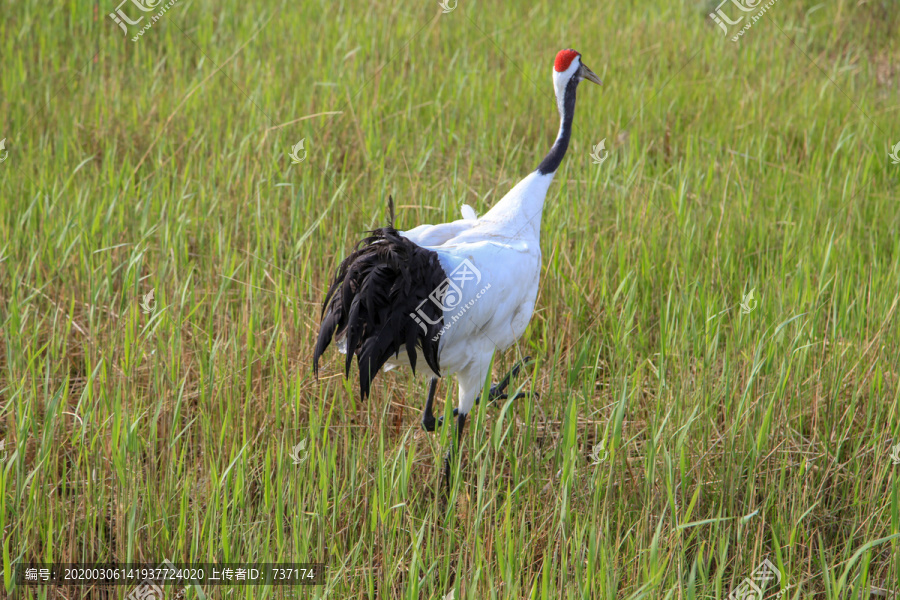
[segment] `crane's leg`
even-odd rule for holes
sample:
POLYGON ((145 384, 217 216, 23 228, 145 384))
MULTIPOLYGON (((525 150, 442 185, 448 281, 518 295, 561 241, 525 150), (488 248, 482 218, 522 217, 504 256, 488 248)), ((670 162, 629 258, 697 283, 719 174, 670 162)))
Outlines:
MULTIPOLYGON (((445 457, 444 464, 444 479, 446 492, 449 493, 450 487, 450 481, 452 470, 452 462, 454 451, 452 441, 451 446, 445 457)), ((466 419, 466 414, 457 413, 457 430, 456 449, 458 453, 461 443, 462 436, 466 419)))
MULTIPOLYGON (((515 364, 509 372, 499 383, 492 385, 488 392, 488 403, 490 404, 497 400, 508 399, 508 395, 506 389, 510 382, 511 378, 516 377, 523 368, 533 363, 531 357, 527 357, 515 364)), ((530 394, 524 392, 520 392, 513 398, 516 399, 526 397, 530 394)), ((475 397, 474 404, 477 405, 480 403, 480 394, 475 397)), ((438 426, 443 425, 443 417, 439 417, 437 421, 438 426)), ((453 412, 453 416, 458 416, 458 408, 454 408, 453 412)), ((533 395, 537 396, 536 391, 533 395)))
POLYGON ((474 404, 476 398, 481 392, 484 381, 488 373, 493 347, 483 343, 483 348, 474 356, 472 361, 467 368, 457 373, 457 378, 459 389, 458 405, 454 413, 457 419, 456 439, 451 441, 450 447, 444 461, 444 471, 445 493, 449 496, 454 454, 459 454, 466 419, 474 404))
POLYGON ((433 402, 436 390, 437 382, 437 377, 432 377, 430 381, 427 399, 422 415, 422 424, 424 429, 429 432, 434 432, 435 428, 436 420, 433 413, 433 402))
MULTIPOLYGON (((523 367, 529 366, 532 362, 531 357, 527 357, 515 364, 508 374, 498 383, 491 386, 488 393, 488 401, 491 402, 502 399, 507 399, 508 395, 505 391, 509 384, 512 377, 516 377, 523 367)), ((521 391, 513 399, 518 399, 529 395, 521 391)), ((480 402, 480 398, 476 398, 476 404, 480 402)))

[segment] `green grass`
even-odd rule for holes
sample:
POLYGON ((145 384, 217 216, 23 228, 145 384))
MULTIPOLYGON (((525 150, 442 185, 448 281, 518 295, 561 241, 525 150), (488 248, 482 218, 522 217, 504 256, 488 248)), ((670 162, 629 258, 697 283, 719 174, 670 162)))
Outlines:
MULTIPOLYGON (((465 0, 444 16, 436 2, 267 2, 181 0, 134 44, 107 16, 115 2, 6 2, 0 26, 0 133, 10 154, 0 166, 0 428, 6 455, 0 470, 3 596, 74 599, 106 596, 89 588, 20 588, 9 579, 14 561, 328 562, 327 584, 288 591, 297 597, 346 598, 487 598, 725 598, 765 558, 781 569, 784 598, 868 599, 871 588, 900 592, 900 470, 889 457, 900 438, 900 169, 887 156, 900 137, 900 7, 894 2, 781 0, 735 45, 704 17, 716 4, 671 1, 490 3, 465 0), (362 402, 331 351, 317 381, 310 360, 324 294, 337 264, 365 230, 385 222, 387 194, 396 198, 399 228, 457 219, 462 202, 483 213, 541 160, 558 129, 549 75, 556 50, 575 46, 605 86, 580 88, 573 142, 544 207, 542 287, 532 325, 515 347, 495 358, 494 379, 525 354, 540 360, 518 383, 541 397, 473 411, 449 505, 439 498, 440 465, 451 431, 425 434, 418 423, 427 385, 404 372, 378 376, 370 401, 362 402), (308 159, 293 165, 286 153, 305 138, 308 159), (590 149, 604 138, 611 157, 598 167, 590 149), (738 307, 751 288, 759 305, 746 315, 738 307), (305 439, 309 454, 294 465, 290 449, 305 439), (601 440, 610 453, 596 466, 589 455, 601 440), (158 306, 146 315, 140 301, 152 289, 158 306)), ((278 598, 284 589, 207 587, 189 598, 278 598)), ((437 392, 450 411, 457 391, 448 379, 437 392)))

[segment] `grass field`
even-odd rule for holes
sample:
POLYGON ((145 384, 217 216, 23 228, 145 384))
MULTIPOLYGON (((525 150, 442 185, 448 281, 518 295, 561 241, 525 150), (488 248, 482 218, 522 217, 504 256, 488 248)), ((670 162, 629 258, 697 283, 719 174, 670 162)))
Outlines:
MULTIPOLYGON (((890 456, 900 441, 900 168, 888 155, 900 138, 900 5, 892 0, 779 0, 735 43, 707 16, 717 5, 692 1, 513 2, 421 2, 180 0, 132 42, 149 17, 124 31, 109 17, 115 1, 24 2, 4 2, 0 30, 0 139, 0 337, 2 596, 29 598, 122 598, 131 588, 22 587, 12 577, 15 562, 326 562, 325 584, 311 587, 188 587, 187 598, 726 598, 767 559, 777 568, 765 598, 869 599, 900 592, 900 468, 890 456), (541 288, 534 319, 517 345, 494 359, 494 380, 526 354, 539 360, 516 384, 541 395, 472 412, 449 502, 440 499, 440 467, 451 429, 427 435, 418 424, 426 380, 396 371, 379 376, 366 403, 331 350, 317 381, 310 365, 322 300, 335 267, 365 230, 385 223, 388 194, 396 199, 399 229, 457 219, 463 202, 482 214, 542 159, 558 128, 550 76, 554 54, 574 46, 605 84, 580 89, 572 143, 544 207, 541 288), (609 159, 594 165, 592 148, 603 139, 609 159), (302 139, 304 160, 294 165, 288 153, 302 139)), ((438 387, 441 411, 453 409, 457 386, 447 379, 438 387)))

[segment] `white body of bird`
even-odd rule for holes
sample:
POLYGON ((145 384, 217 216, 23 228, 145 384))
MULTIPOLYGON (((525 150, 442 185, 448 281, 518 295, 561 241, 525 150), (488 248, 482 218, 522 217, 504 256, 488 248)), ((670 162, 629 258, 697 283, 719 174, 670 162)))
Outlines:
MULTIPOLYGON (((485 381, 494 350, 506 350, 524 333, 533 314, 538 293, 541 264, 540 232, 542 207, 554 173, 542 174, 534 172, 521 181, 486 214, 474 220, 466 219, 435 225, 424 225, 400 233, 418 245, 436 253, 445 272, 451 275, 467 259, 480 274, 480 281, 470 281, 459 287, 461 297, 454 307, 444 310, 444 328, 439 344, 441 375, 456 375, 459 386, 458 411, 465 414, 470 411, 485 381)), ((409 363, 402 352, 387 362, 387 369, 409 363)))

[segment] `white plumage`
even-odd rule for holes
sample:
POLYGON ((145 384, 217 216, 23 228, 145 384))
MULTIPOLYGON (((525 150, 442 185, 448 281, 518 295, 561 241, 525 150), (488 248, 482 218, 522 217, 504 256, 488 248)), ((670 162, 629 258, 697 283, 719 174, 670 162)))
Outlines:
MULTIPOLYGON (((456 375, 459 385, 458 412, 467 415, 481 391, 495 349, 506 350, 523 334, 532 316, 538 291, 541 263, 540 234, 540 219, 542 205, 554 173, 543 175, 536 172, 525 178, 486 214, 474 220, 467 219, 436 225, 423 225, 401 233, 404 237, 437 254, 445 272, 450 275, 467 259, 480 273, 480 281, 473 280, 461 287, 462 297, 458 306, 471 305, 456 322, 451 322, 440 338, 439 351, 442 375, 456 375), (474 297, 484 290, 480 298, 474 297)), ((445 323, 460 311, 444 310, 445 323)), ((397 364, 393 359, 387 364, 397 364)))

